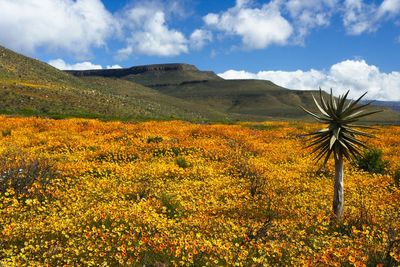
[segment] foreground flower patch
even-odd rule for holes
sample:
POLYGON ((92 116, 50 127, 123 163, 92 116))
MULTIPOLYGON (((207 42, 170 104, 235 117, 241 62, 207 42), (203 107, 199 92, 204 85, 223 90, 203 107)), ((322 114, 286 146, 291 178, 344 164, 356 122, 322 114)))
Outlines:
POLYGON ((360 266, 384 264, 400 265, 400 208, 400 191, 393 178, 395 172, 400 166, 400 127, 379 127, 373 132, 377 137, 369 142, 381 150, 389 165, 386 174, 372 174, 360 171, 348 163, 345 178, 345 219, 341 224, 331 222, 331 204, 333 188, 333 167, 330 161, 326 170, 320 171, 304 145, 302 134, 309 132, 317 125, 285 122, 245 123, 237 125, 199 125, 176 121, 164 122, 127 123, 77 119, 59 120, 0 117, 0 265, 9 266, 78 266, 141 266, 145 265, 172 266, 265 266, 283 265, 360 266))

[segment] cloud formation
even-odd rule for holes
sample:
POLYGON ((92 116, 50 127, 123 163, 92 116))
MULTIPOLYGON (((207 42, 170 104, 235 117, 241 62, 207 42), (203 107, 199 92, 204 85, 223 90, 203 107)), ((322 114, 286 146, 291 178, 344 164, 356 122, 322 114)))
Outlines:
POLYGON ((189 51, 188 46, 188 41, 184 35, 184 34, 174 29, 170 29, 166 23, 166 13, 157 5, 149 4, 137 5, 125 11, 122 17, 121 21, 123 25, 128 33, 128 37, 126 39, 126 46, 118 51, 118 56, 123 59, 133 54, 140 54, 152 56, 175 56, 189 51))
POLYGON ((183 33, 178 30, 170 28, 167 23, 167 13, 182 16, 183 8, 179 1, 170 1, 168 7, 153 1, 143 1, 134 6, 126 7, 115 14, 111 14, 105 7, 101 0, 42 0, 38 1, 26 0, 0 0, 0 42, 10 48, 19 52, 32 55, 40 49, 44 49, 53 52, 67 52, 79 59, 88 58, 93 48, 106 47, 109 39, 118 37, 125 46, 115 52, 122 58, 132 55, 167 56, 175 56, 189 51, 189 44, 198 49, 210 39, 207 31, 194 32, 191 40, 187 39, 183 33))
MULTIPOLYGON (((272 45, 303 45, 307 37, 312 31, 322 27, 328 27, 333 19, 342 19, 343 26, 349 35, 357 35, 376 31, 384 22, 399 22, 400 10, 400 0, 369 1, 365 0, 271 0, 267 1, 237 0, 234 6, 216 13, 204 14, 203 25, 198 25, 193 29, 182 26, 178 28, 172 19, 182 19, 186 22, 190 20, 193 14, 186 7, 192 5, 191 1, 181 0, 172 0, 128 1, 128 5, 112 14, 104 5, 102 0, 0 0, 0 43, 16 51, 31 55, 35 55, 39 51, 56 53, 61 52, 74 56, 77 60, 88 60, 95 48, 105 48, 119 59, 143 55, 149 56, 172 57, 198 50, 212 42, 217 42, 225 37, 237 37, 241 43, 241 47, 248 50, 265 49, 272 45), (108 47, 107 45, 110 40, 117 41, 108 47)), ((239 46, 236 43, 231 45, 235 48, 239 46)))
POLYGON ((289 0, 287 1, 278 1, 280 8, 284 10, 288 15, 295 30, 295 33, 293 38, 294 42, 298 42, 303 43, 305 37, 309 34, 311 30, 315 28, 328 26, 333 15, 338 6, 338 0, 289 0))
POLYGON ((235 6, 218 14, 212 13, 207 14, 203 19, 206 25, 214 30, 220 31, 228 35, 239 36, 242 40, 243 45, 247 49, 263 49, 273 44, 278 45, 285 45, 289 43, 302 44, 305 38, 312 29, 329 25, 332 16, 338 6, 338 0, 290 0, 286 1, 278 0, 273 0, 259 7, 253 6, 253 1, 247 0, 237 0, 235 6))
POLYGON ((123 67, 117 64, 113 64, 115 65, 108 65, 107 64, 106 69, 119 69, 123 67))
POLYGON ((220 31, 228 35, 237 36, 241 38, 243 44, 246 49, 263 49, 273 44, 277 44, 281 45, 286 44, 293 31, 293 29, 289 22, 282 16, 276 5, 272 2, 264 5, 260 8, 252 8, 248 0, 237 0, 235 6, 219 14, 211 13, 207 14, 203 19, 205 24, 212 29, 220 31))
POLYGON ((348 34, 353 35, 359 35, 366 32, 373 32, 377 30, 382 22, 392 19, 398 15, 400 15, 400 0, 384 0, 379 6, 374 3, 367 3, 362 0, 345 0, 343 6, 344 13, 343 16, 343 23, 345 27, 348 34))
POLYGON ((101 47, 106 45, 106 40, 116 31, 117 25, 115 20, 110 12, 108 12, 100 0, 79 0, 75 1, 67 0, 42 0, 38 1, 22 0, 0 0, 0 42, 17 51, 30 54, 34 54, 37 49, 42 48, 49 50, 60 50, 69 52, 79 57, 84 57, 88 55, 93 47, 101 47))
POLYGON ((195 29, 197 30, 194 30, 190 37, 190 45, 192 49, 198 50, 202 49, 205 45, 213 40, 213 36, 211 32, 207 30, 199 29, 195 29))
MULTIPOLYGON (((59 59, 56 59, 48 61, 48 64, 60 70, 86 70, 99 69, 103 69, 104 68, 100 65, 94 64, 90 62, 87 61, 73 64, 69 64, 64 61, 65 60, 59 59)), ((123 68, 119 65, 108 65, 107 64, 106 69, 114 69, 123 68)))
POLYGON ((256 1, 248 0, 236 0, 235 6, 219 13, 210 13, 203 17, 204 23, 209 29, 220 32, 228 36, 236 36, 240 38, 245 49, 264 49, 271 45, 304 44, 305 38, 309 35, 312 30, 330 25, 333 16, 343 17, 343 25, 347 33, 351 35, 359 35, 363 33, 376 31, 384 21, 395 20, 400 14, 400 0, 383 0, 380 5, 362 0, 272 0, 262 5, 255 5, 256 1))
POLYGON ((346 60, 332 65, 328 71, 312 69, 308 71, 299 70, 290 72, 284 71, 261 71, 257 73, 246 72, 246 71, 229 70, 218 75, 225 79, 255 79, 270 80, 276 84, 290 89, 307 90, 315 90, 320 87, 326 90, 333 88, 335 94, 341 94, 349 90, 351 91, 350 97, 356 97, 368 90, 367 98, 371 99, 384 100, 395 100, 400 101, 400 72, 393 72, 389 73, 381 72, 378 67, 369 64, 363 60, 346 60))

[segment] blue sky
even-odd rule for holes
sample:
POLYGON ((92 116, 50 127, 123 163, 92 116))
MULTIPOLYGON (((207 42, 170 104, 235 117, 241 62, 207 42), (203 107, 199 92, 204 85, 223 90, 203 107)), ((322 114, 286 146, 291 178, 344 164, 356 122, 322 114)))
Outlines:
POLYGON ((227 79, 238 78, 267 79, 285 87, 306 90, 333 87, 339 94, 350 88, 354 96, 368 89, 370 98, 386 100, 400 100, 400 0, 367 1, 363 0, 234 0, 227 1, 197 0, 120 0, 0 0, 0 44, 23 54, 37 58, 61 69, 77 69, 123 67, 146 64, 177 62, 193 64, 203 70, 212 70, 227 79))

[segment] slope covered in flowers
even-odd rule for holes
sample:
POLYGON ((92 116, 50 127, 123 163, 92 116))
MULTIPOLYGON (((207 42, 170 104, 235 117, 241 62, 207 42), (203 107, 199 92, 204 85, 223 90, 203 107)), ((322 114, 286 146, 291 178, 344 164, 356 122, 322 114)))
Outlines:
POLYGON ((176 121, 164 122, 126 123, 76 119, 58 120, 0 117, 1 184, 0 189, 0 266, 63 266, 149 266, 184 266, 267 266, 284 265, 359 266, 382 264, 400 265, 400 249, 397 241, 400 236, 400 191, 393 182, 393 171, 400 167, 400 127, 382 127, 373 131, 377 137, 369 142, 373 146, 382 149, 385 157, 391 163, 386 175, 373 175, 359 171, 346 161, 345 180, 345 218, 342 224, 331 223, 331 201, 333 192, 332 161, 326 171, 317 172, 320 166, 313 161, 301 135, 315 129, 317 125, 282 122, 232 125, 199 125, 176 121))

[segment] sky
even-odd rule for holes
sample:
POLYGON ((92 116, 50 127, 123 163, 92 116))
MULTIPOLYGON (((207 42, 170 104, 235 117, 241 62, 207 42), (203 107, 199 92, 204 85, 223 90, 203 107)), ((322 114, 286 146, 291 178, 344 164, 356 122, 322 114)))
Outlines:
POLYGON ((325 90, 332 88, 336 95, 351 90, 350 97, 355 97, 366 91, 368 99, 391 100, 400 101, 400 0, 210 0, 0 0, 0 45, 45 62, 59 69, 91 69, 128 67, 147 64, 170 63, 186 63, 195 65, 202 70, 212 70, 225 79, 265 79, 290 89, 315 90, 320 87, 325 90))

